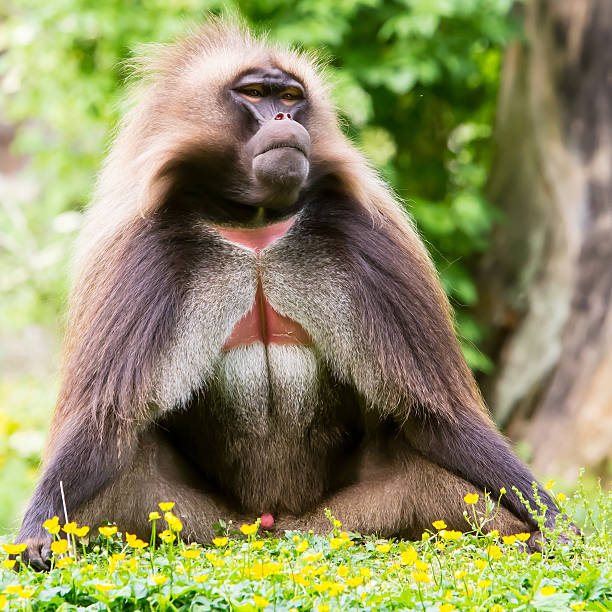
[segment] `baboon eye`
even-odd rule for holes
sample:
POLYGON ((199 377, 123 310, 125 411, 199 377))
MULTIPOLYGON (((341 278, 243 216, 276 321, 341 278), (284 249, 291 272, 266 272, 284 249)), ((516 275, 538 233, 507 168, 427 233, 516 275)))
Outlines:
POLYGON ((281 99, 285 105, 291 106, 295 104, 299 100, 303 98, 302 92, 298 89, 293 87, 286 90, 281 93, 281 99))
POLYGON ((264 97, 263 87, 259 85, 248 85, 243 87, 238 90, 240 94, 250 99, 258 99, 264 97))

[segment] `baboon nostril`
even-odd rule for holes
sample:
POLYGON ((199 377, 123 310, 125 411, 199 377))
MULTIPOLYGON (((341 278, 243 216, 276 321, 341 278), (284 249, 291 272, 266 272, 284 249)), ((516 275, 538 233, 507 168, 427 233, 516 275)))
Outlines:
POLYGON ((277 120, 282 120, 284 118, 284 114, 282 113, 278 113, 275 117, 274 119, 277 120))

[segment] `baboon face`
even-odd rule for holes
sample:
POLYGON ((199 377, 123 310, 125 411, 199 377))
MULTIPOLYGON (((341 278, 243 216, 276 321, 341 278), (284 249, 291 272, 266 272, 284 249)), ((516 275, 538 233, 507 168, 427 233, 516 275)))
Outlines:
POLYGON ((239 161, 246 184, 241 190, 244 194, 243 204, 278 209, 292 206, 296 201, 309 175, 311 140, 305 125, 308 103, 303 85, 298 80, 279 68, 269 67, 249 71, 239 76, 228 88, 229 102, 238 112, 239 122, 239 161))

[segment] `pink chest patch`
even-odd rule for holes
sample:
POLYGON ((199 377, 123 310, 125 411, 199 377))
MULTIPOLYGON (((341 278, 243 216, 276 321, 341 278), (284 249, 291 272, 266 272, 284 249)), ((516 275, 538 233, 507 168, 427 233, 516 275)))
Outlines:
MULTIPOLYGON (((223 346, 223 350, 228 350, 241 346, 246 346, 256 342, 261 342, 267 345, 272 343, 290 345, 312 345, 312 340, 308 333, 295 321, 276 312, 266 298, 259 280, 253 305, 246 315, 237 323, 223 346)), ((215 228, 223 237, 232 242, 240 244, 254 250, 258 254, 267 246, 283 236, 293 224, 294 218, 269 226, 253 229, 231 228, 215 228)))

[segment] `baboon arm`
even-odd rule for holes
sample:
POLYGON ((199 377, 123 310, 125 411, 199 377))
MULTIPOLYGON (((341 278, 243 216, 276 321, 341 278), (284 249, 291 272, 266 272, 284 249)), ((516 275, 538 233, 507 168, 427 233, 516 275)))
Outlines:
POLYGON ((46 464, 41 478, 32 497, 24 517, 17 541, 27 543, 28 547, 23 556, 24 562, 29 562, 37 569, 45 569, 50 555, 49 547, 52 540, 49 534, 42 525, 45 520, 56 515, 60 517, 61 522, 65 522, 64 500, 69 521, 73 519, 73 512, 97 494, 117 475, 123 465, 129 464, 133 456, 136 437, 135 431, 120 438, 115 429, 102 432, 93 430, 91 424, 85 423, 72 427, 66 422, 66 429, 56 434, 54 450, 46 464), (64 494, 62 499, 62 485, 64 494))
MULTIPOLYGON (((357 390, 383 419, 391 418, 403 432, 411 446, 433 462, 471 483, 480 490, 489 490, 494 496, 504 486, 508 492, 503 498, 505 506, 523 520, 533 523, 532 517, 511 489, 514 485, 536 509, 532 485, 534 478, 528 469, 522 464, 490 422, 473 378, 462 354, 453 326, 451 311, 434 270, 417 236, 405 229, 401 232, 393 223, 373 225, 362 212, 347 201, 336 206, 347 206, 346 214, 331 215, 324 219, 345 246, 335 255, 347 270, 347 291, 351 296, 351 324, 362 344, 353 344, 350 351, 336 350, 335 359, 351 372, 357 390), (358 235, 360 240, 349 240, 358 235)), ((558 512, 555 503, 544 490, 539 495, 549 509, 551 521, 558 512)))

